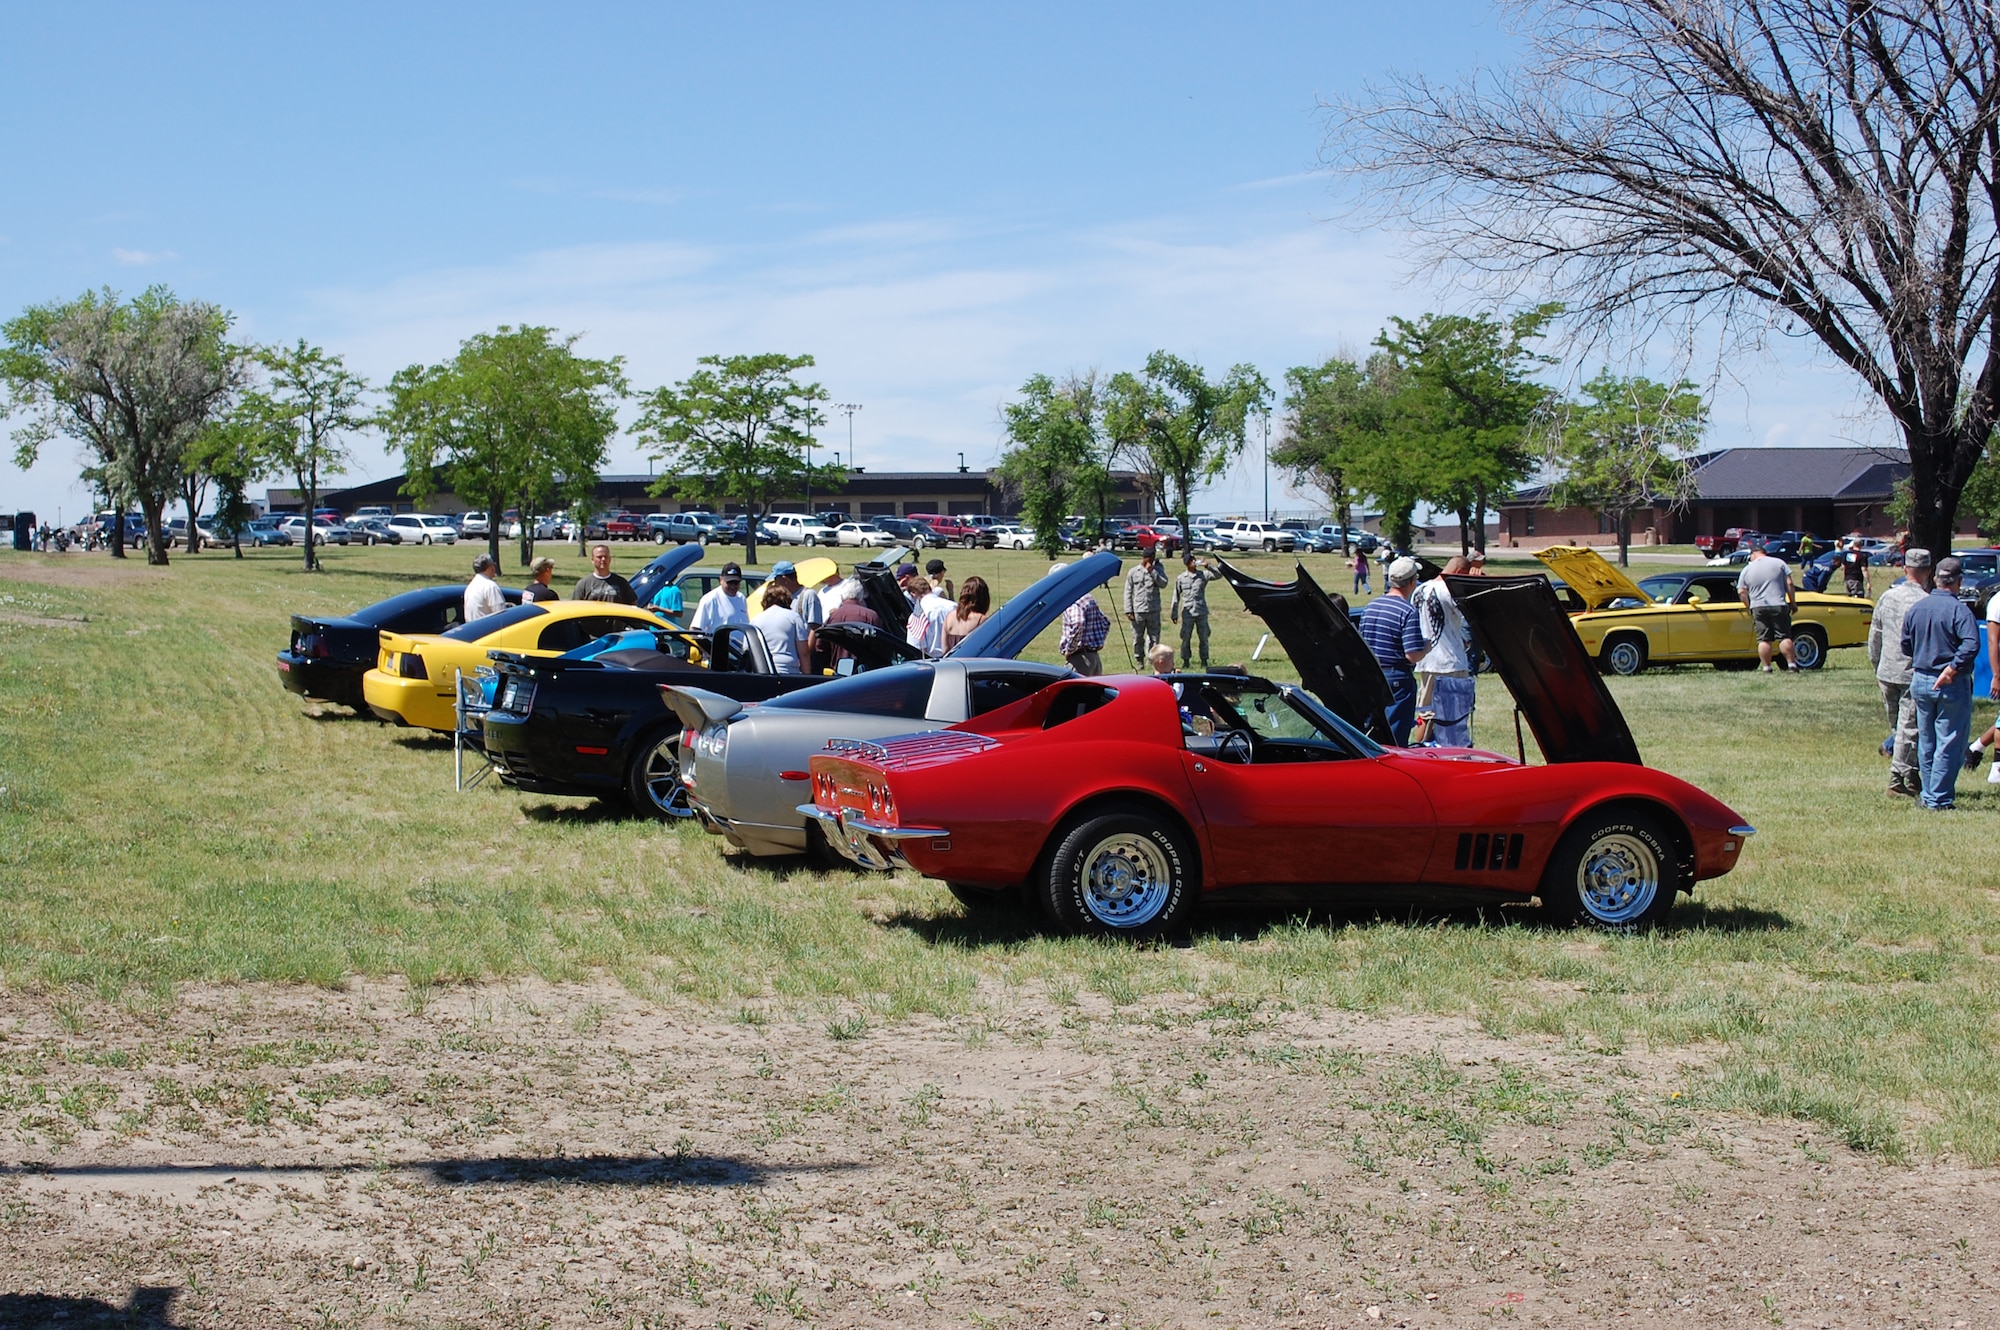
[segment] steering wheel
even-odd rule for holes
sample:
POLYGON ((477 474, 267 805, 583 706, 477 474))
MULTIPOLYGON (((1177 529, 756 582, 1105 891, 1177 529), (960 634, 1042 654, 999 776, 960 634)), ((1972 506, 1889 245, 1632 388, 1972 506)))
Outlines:
POLYGON ((1248 766, 1252 761, 1253 753, 1252 743, 1249 734, 1241 730, 1230 730, 1224 734, 1218 743, 1215 751, 1218 759, 1248 766))

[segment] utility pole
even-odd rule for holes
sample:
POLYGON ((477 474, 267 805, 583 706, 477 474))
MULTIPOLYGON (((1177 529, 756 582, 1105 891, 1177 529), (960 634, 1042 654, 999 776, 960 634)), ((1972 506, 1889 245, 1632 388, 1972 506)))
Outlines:
POLYGON ((1263 480, 1264 484, 1264 521, 1269 524, 1271 518, 1269 458, 1268 454, 1270 415, 1267 409, 1262 415, 1263 480))
POLYGON ((863 408, 861 403, 833 403, 833 408, 844 413, 847 418, 849 438, 849 446, 847 452, 849 460, 848 465, 850 469, 854 469, 855 465, 853 460, 856 455, 854 448, 853 421, 854 414, 863 408))

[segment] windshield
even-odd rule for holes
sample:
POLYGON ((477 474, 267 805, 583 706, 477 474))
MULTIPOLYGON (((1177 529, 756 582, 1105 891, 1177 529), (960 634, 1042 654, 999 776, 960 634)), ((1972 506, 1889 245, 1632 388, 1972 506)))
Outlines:
POLYGON ((926 715, 935 672, 930 665, 915 663, 868 672, 825 683, 764 702, 761 709, 829 711, 921 719, 926 715))
POLYGON ((1674 575, 1661 575, 1644 579, 1638 584, 1654 601, 1671 601, 1680 591, 1685 583, 1685 577, 1674 575))
POLYGON ((517 624, 547 614, 547 610, 540 604, 524 603, 492 615, 459 625, 441 634, 446 638, 458 641, 476 641, 517 624))
POLYGON ((1258 760, 1297 760, 1317 749, 1322 756, 1377 756, 1384 750, 1298 689, 1283 686, 1275 690, 1247 683, 1238 685, 1210 677, 1181 683, 1182 712, 1192 747, 1204 746, 1195 742, 1230 731, 1247 731, 1262 754, 1258 760))

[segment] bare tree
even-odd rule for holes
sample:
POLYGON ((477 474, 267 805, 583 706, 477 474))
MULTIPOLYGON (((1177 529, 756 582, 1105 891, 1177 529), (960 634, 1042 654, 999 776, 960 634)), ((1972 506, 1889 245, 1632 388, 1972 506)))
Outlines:
POLYGON ((1328 157, 1389 187, 1386 195, 1426 232, 1430 257, 1487 274, 1540 284, 1584 318, 1675 320, 1690 329, 1706 317, 1749 337, 1806 332, 1861 379, 1902 431, 1910 453, 1914 538, 1935 548, 1948 545, 1960 495, 1993 431, 2000 391, 2000 11, 1985 0, 1552 0, 1520 8, 1530 52, 1521 69, 1448 87, 1409 77, 1337 112, 1328 157))

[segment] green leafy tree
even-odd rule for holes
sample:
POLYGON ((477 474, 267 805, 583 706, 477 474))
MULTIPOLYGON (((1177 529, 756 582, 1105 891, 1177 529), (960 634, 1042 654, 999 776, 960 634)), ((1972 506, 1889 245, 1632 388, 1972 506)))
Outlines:
POLYGON ((1057 381, 1039 373, 1024 383, 1020 399, 1003 409, 1009 445, 996 470, 1001 479, 1020 493, 1023 517, 1035 532, 1040 548, 1053 560, 1063 550, 1062 524, 1071 513, 1093 513, 1103 522, 1111 483, 1100 424, 1099 385, 1095 373, 1057 381))
POLYGON ((1184 531, 1191 529, 1191 496, 1198 487, 1221 477, 1245 446, 1249 413, 1267 406, 1272 395, 1268 384, 1253 365, 1235 365, 1219 382, 1211 382, 1200 367, 1162 350, 1150 355, 1142 377, 1122 372, 1109 380, 1104 425, 1118 455, 1155 480, 1184 531))
POLYGON ((404 493, 422 499, 434 491, 438 480, 488 514, 488 549, 497 562, 504 511, 516 505, 522 514, 521 562, 525 567, 534 557, 531 516, 560 502, 582 508, 595 491, 598 474, 617 430, 616 403, 629 394, 621 357, 598 361, 573 354, 578 337, 560 338, 549 327, 505 327, 466 340, 452 361, 432 366, 413 365, 396 374, 389 387, 389 404, 378 420, 392 449, 401 448, 407 472, 404 493))
POLYGON ((662 462, 664 473, 651 488, 654 494, 685 494, 708 500, 732 499, 742 504, 748 515, 745 561, 756 563, 756 525, 773 497, 800 493, 809 482, 831 489, 845 480, 839 468, 809 466, 806 449, 811 430, 826 422, 815 406, 829 397, 819 383, 799 383, 796 373, 815 364, 812 355, 702 356, 693 375, 672 386, 659 388, 647 397, 635 431, 651 455, 662 462))
MULTIPOLYGON (((1391 359, 1379 352, 1362 363, 1337 355, 1316 366, 1296 367, 1286 370, 1285 416, 1278 445, 1270 459, 1289 473, 1295 485, 1320 490, 1344 530, 1351 530, 1353 505, 1357 497, 1383 481, 1377 474, 1396 443, 1389 429, 1398 377, 1391 359)), ((1417 501, 1414 490, 1401 510, 1402 536, 1407 541, 1408 516, 1417 501)), ((1382 487, 1395 490, 1392 481, 1382 487)))
MULTIPOLYGON (((85 476, 120 504, 137 500, 148 527, 148 563, 168 563, 163 518, 168 500, 181 486, 185 450, 210 419, 223 410, 244 379, 241 359, 225 341, 231 317, 214 304, 181 301, 163 286, 155 286, 126 302, 108 288, 65 302, 32 307, 4 325, 5 348, 0 348, 0 382, 7 386, 7 412, 27 415, 27 424, 15 432, 17 465, 33 466, 43 446, 60 434, 85 445, 85 476)), ((113 555, 123 557, 122 522, 113 534, 113 555)))
POLYGON ((1426 314, 1414 321, 1398 318, 1375 341, 1400 370, 1394 425, 1409 446, 1408 467, 1423 499, 1454 512, 1459 517, 1461 549, 1484 548, 1485 512, 1491 501, 1528 477, 1535 465, 1532 427, 1550 392, 1528 376, 1551 361, 1531 349, 1561 308, 1551 304, 1516 313, 1504 321, 1488 317, 1426 314))
POLYGON ((304 500, 307 534, 304 543, 304 568, 310 572, 320 567, 311 522, 318 504, 320 479, 342 473, 351 458, 343 437, 371 424, 360 403, 368 390, 365 380, 346 369, 342 358, 300 340, 292 347, 264 348, 258 357, 270 377, 269 389, 254 395, 246 418, 263 420, 267 460, 273 468, 292 475, 304 500))
POLYGON ((1698 445, 1707 426, 1708 410, 1695 385, 1685 380, 1667 385, 1642 377, 1617 377, 1605 370, 1582 388, 1580 397, 1553 409, 1547 459, 1559 470, 1553 498, 1560 505, 1592 508, 1612 518, 1618 536, 1619 564, 1628 567, 1632 512, 1665 499, 1672 509, 1684 508, 1694 494, 1694 478, 1688 459, 1698 445))
MULTIPOLYGON (((189 445, 186 468, 212 480, 217 494, 215 517, 219 529, 228 533, 237 558, 242 558, 241 532, 256 513, 248 498, 249 485, 270 470, 273 446, 272 425, 266 402, 259 395, 247 394, 238 400, 227 414, 209 422, 189 445)), ((196 513, 190 506, 191 531, 196 513)))
MULTIPOLYGON (((1960 512, 1973 518, 1980 534, 1990 540, 2000 539, 2000 434, 1989 441, 1980 461, 1971 474, 1960 497, 1960 512)), ((1892 519, 1900 526, 1907 526, 1914 509, 1912 487, 1905 481, 1898 484, 1896 494, 1902 506, 1899 514, 1892 508, 1892 519)))

